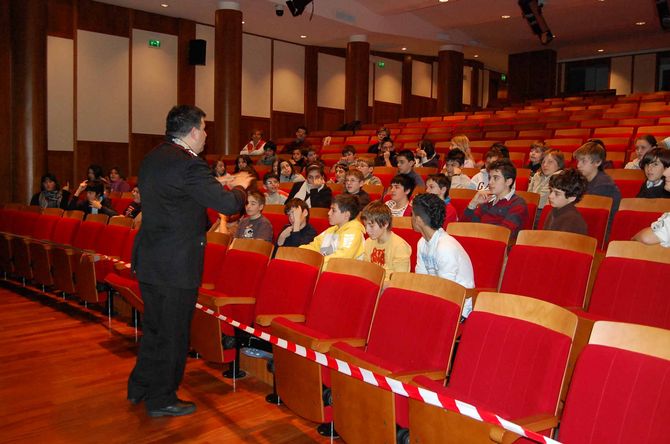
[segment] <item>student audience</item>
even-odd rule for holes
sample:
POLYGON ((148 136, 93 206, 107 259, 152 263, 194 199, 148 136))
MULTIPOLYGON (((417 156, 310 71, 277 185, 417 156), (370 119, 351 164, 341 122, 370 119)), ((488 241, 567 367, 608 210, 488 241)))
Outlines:
POLYGON ((250 156, 248 155, 239 155, 236 159, 235 163, 234 172, 236 174, 248 167, 253 167, 253 162, 250 156))
POLYGON ((535 141, 530 145, 529 158, 529 162, 526 167, 526 168, 530 169, 532 175, 536 174, 541 167, 542 162, 544 155, 548 148, 542 141, 535 141))
MULTIPOLYGON (((467 253, 457 240, 448 234, 443 228, 445 213, 444 201, 434 194, 419 194, 414 200, 414 210, 412 216, 412 227, 422 236, 417 245, 417 263, 415 269, 416 273, 434 275, 456 282, 466 288, 474 288, 474 273, 471 261, 467 253)), ((469 297, 464 304, 462 315, 466 318, 472 310, 472 301, 469 297)))
POLYGON ((306 141, 306 137, 308 132, 306 126, 301 125, 296 128, 295 136, 296 136, 295 140, 285 145, 284 148, 283 153, 292 153, 295 148, 298 148, 305 152, 311 145, 306 141))
POLYGON ((388 280, 393 272, 409 272, 411 267, 410 260, 412 248, 405 240, 392 231, 392 215, 389 208, 383 203, 379 201, 375 201, 364 207, 361 213, 360 220, 364 225, 368 237, 365 241, 364 248, 364 259, 385 268, 385 279, 388 280))
POLYGON ((330 227, 314 238, 312 242, 300 247, 319 252, 324 256, 324 268, 331 258, 348 258, 363 259, 365 227, 355 218, 360 211, 358 197, 346 194, 340 194, 334 197, 328 216, 330 227))
POLYGON ((290 191, 287 199, 298 198, 304 201, 308 207, 312 208, 316 207, 327 208, 331 207, 332 193, 331 189, 326 186, 325 175, 322 167, 317 164, 311 164, 306 167, 306 180, 302 182, 296 182, 290 191))
POLYGON ((276 154, 276 147, 275 143, 270 140, 265 143, 263 149, 263 156, 257 160, 257 165, 272 166, 277 159, 276 154))
POLYGON ((587 188, 588 182, 584 176, 576 169, 565 169, 551 176, 549 182, 549 188, 548 201, 552 208, 547 217, 542 228, 545 230, 562 231, 586 235, 588 234, 588 227, 580 212, 576 209, 575 205, 580 201, 587 188))
POLYGON ((390 199, 385 203, 390 209, 394 217, 411 216, 412 212, 412 207, 410 204, 410 200, 415 187, 413 179, 407 175, 397 174, 391 181, 388 193, 390 194, 390 199))
POLYGON ((450 150, 459 149, 463 152, 465 156, 465 160, 463 164, 464 168, 475 168, 476 163, 472 155, 470 148, 469 140, 467 136, 463 135, 455 135, 451 140, 450 150))
POLYGON ((306 165, 313 164, 318 164, 323 168, 325 169, 325 164, 320 160, 319 155, 316 149, 317 148, 309 148, 307 151, 306 158, 307 162, 306 165))
POLYGON ((41 177, 41 191, 33 195, 29 205, 38 206, 43 209, 46 208, 56 208, 67 209, 70 201, 70 193, 67 189, 67 185, 63 188, 61 188, 54 174, 50 173, 47 173, 41 177))
MULTIPOLYGON (((636 234, 632 239, 649 245, 659 244, 664 247, 670 248, 670 212, 666 212, 656 221, 649 227, 645 228, 636 234)), ((665 190, 670 192, 670 168, 666 167, 663 173, 665 190)))
POLYGON ((341 153, 342 157, 337 163, 345 165, 349 168, 356 165, 356 152, 355 148, 351 145, 347 145, 342 149, 341 153))
POLYGON ((447 154, 447 158, 443 168, 442 173, 449 177, 451 182, 450 188, 460 188, 462 189, 469 188, 471 179, 465 174, 461 172, 465 161, 465 155, 463 151, 457 148, 450 150, 447 154))
POLYGON ((630 161, 625 165, 624 169, 642 169, 641 162, 644 157, 646 153, 657 147, 657 141, 655 137, 651 134, 647 134, 637 137, 635 140, 635 146, 636 158, 630 161))
POLYGON ((489 167, 490 177, 488 189, 479 190, 468 205, 464 212, 463 221, 488 223, 503 226, 510 229, 513 239, 517 236, 518 232, 527 222, 529 215, 525 201, 515 193, 513 188, 516 177, 516 168, 508 159, 494 161, 489 167))
POLYGON ((124 192, 128 192, 132 189, 130 186, 121 175, 119 167, 112 167, 109 171, 109 178, 108 183, 110 191, 123 193, 124 192))
POLYGON ((87 180, 99 180, 105 182, 107 179, 103 177, 103 170, 101 166, 95 164, 91 164, 88 168, 87 173, 87 180))
POLYGON ((374 161, 370 159, 357 159, 356 168, 364 175, 363 181, 363 185, 375 185, 377 186, 382 185, 382 181, 377 177, 373 175, 374 165, 374 161))
POLYGON ((131 191, 132 195, 133 195, 133 199, 123 212, 123 216, 134 219, 141 213, 141 197, 139 189, 136 185, 131 191))
POLYGON ((251 135, 251 140, 240 150, 240 154, 245 155, 255 156, 264 154, 264 146, 266 142, 263 138, 263 132, 259 129, 254 129, 251 135))
POLYGON ((247 192, 247 202, 245 206, 246 216, 240 219, 234 238, 259 239, 264 240, 269 242, 273 242, 273 230, 271 222, 261 214, 265 204, 265 199, 263 195, 256 191, 247 192))
POLYGON ((396 159, 396 155, 393 140, 387 137, 382 140, 380 148, 374 160, 374 166, 397 167, 396 159))
POLYGON ((219 178, 224 177, 229 175, 228 171, 227 173, 225 162, 223 158, 219 158, 212 166, 212 174, 215 178, 219 178))
POLYGON ((289 161, 297 172, 301 172, 307 164, 307 159, 303 154, 303 150, 299 148, 294 148, 291 154, 291 158, 289 161))
POLYGON ((411 150, 406 149, 399 152, 396 157, 397 166, 397 170, 398 174, 406 175, 411 178, 414 182, 416 186, 426 186, 423 179, 415 170, 414 172, 415 159, 414 155, 411 150))
POLYGON ((611 223, 614 215, 618 209, 621 197, 620 191, 612 178, 604 172, 604 163, 606 159, 606 152, 604 147, 599 143, 592 141, 584 144, 574 153, 574 157, 577 161, 577 169, 585 176, 589 183, 585 194, 599 195, 613 198, 609 227, 611 227, 611 223))
POLYGON ((670 192, 665 189, 664 170, 670 167, 670 151, 662 148, 654 148, 646 153, 640 162, 640 167, 644 172, 647 180, 642 185, 636 197, 641 198, 670 198, 670 192))
POLYGON ((286 202, 287 198, 287 194, 283 191, 279 189, 279 176, 274 173, 270 172, 265 174, 263 181, 266 190, 265 194, 265 198, 266 204, 271 205, 282 205, 286 202))
POLYGON ((290 161, 286 160, 279 161, 280 183, 294 182, 302 182, 306 179, 302 175, 296 172, 296 168, 290 161))
POLYGON ((348 172, 349 168, 346 164, 336 163, 331 171, 334 171, 334 176, 329 179, 328 182, 329 183, 344 185, 346 173, 348 172))
POLYGON ((288 218, 288 224, 282 229, 277 238, 276 245, 280 247, 284 246, 289 247, 298 247, 302 245, 309 244, 316 237, 317 233, 313 226, 309 224, 309 207, 300 199, 295 198, 287 201, 284 207, 284 212, 288 218))
POLYGON ((391 134, 389 130, 384 127, 382 127, 377 130, 377 141, 368 148, 368 153, 378 154, 382 149, 383 142, 385 138, 390 138, 391 134))
POLYGON ((450 183, 450 179, 443 174, 435 174, 427 176, 426 185, 426 192, 436 195, 442 199, 445 205, 445 210, 444 227, 445 229, 450 222, 458 222, 458 215, 457 211, 451 203, 451 198, 449 197, 450 183))
POLYGON ((115 216, 118 214, 112 207, 110 198, 104 196, 104 183, 100 180, 89 180, 81 183, 71 198, 67 208, 69 210, 78 210, 82 211, 86 214, 105 214, 110 217, 115 216), (79 195, 85 191, 86 193, 86 200, 79 200, 79 195))
POLYGON ((531 178, 529 184, 528 191, 539 194, 540 196, 538 207, 538 213, 546 205, 549 192, 549 183, 551 176, 561 171, 565 166, 564 155, 558 150, 550 150, 545 152, 541 163, 541 167, 531 178))
POLYGON ((427 139, 423 139, 418 143, 418 147, 415 153, 415 158, 417 161, 417 166, 423 167, 427 167, 438 168, 440 161, 440 156, 435 151, 434 145, 431 141, 427 139))
POLYGON ((488 188, 489 180, 489 173, 488 169, 492 163, 498 160, 503 159, 503 153, 496 147, 491 147, 487 152, 485 156, 485 164, 481 169, 479 173, 475 174, 470 181, 468 188, 476 190, 480 190, 488 188))
POLYGON ((363 173, 356 169, 350 169, 345 176, 345 188, 344 193, 357 196, 361 208, 365 207, 370 201, 370 197, 367 192, 362 189, 363 181, 363 173))

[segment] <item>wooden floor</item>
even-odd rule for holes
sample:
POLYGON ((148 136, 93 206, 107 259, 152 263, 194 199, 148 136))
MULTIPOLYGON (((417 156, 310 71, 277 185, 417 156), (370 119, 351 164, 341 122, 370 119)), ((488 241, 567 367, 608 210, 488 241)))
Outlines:
POLYGON ((221 377, 221 367, 210 365, 201 360, 189 358, 184 381, 179 394, 180 398, 195 401, 199 410, 193 415, 176 418, 148 418, 143 405, 131 406, 126 399, 126 379, 134 364, 137 348, 133 328, 121 320, 113 319, 110 327, 105 316, 98 312, 86 309, 73 301, 64 302, 56 296, 25 290, 13 283, 2 281, 0 285, 0 443, 7 443, 238 443, 326 443, 331 441, 316 434, 314 424, 296 417, 287 408, 270 405, 263 400, 269 390, 269 386, 252 377, 237 380, 236 389, 231 381, 221 377))

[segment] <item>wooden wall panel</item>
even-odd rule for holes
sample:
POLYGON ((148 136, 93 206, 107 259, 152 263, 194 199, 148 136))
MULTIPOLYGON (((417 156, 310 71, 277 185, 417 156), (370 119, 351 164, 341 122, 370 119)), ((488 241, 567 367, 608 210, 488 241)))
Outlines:
POLYGON ((83 30, 125 37, 130 37, 130 9, 122 7, 101 3, 89 0, 79 0, 78 11, 78 28, 83 30))
POLYGON ((158 32, 166 34, 177 35, 179 34, 179 19, 172 17, 160 15, 138 10, 130 10, 132 14, 132 24, 133 28, 141 29, 147 31, 158 32))
POLYGON ((130 168, 124 173, 127 175, 137 175, 144 156, 165 139, 164 135, 132 133, 130 140, 130 168))
MULTIPOLYGON (((272 111, 271 118, 271 135, 273 139, 290 137, 294 137, 297 126, 304 125, 304 115, 302 114, 279 111, 272 111)), ((312 128, 314 131, 316 128, 312 128)))
POLYGON ((416 117, 433 116, 437 115, 437 100, 429 97, 420 96, 414 95, 410 95, 408 101, 407 108, 406 117, 416 117))
POLYGON ((215 149, 216 145, 216 141, 215 122, 206 120, 205 123, 205 130, 207 134, 207 139, 203 151, 201 155, 203 156, 207 154, 213 154, 217 152, 215 149))
POLYGON ((318 117, 318 125, 316 129, 323 130, 336 130, 344 123, 345 115, 344 110, 332 108, 322 107, 318 107, 317 111, 318 117))
POLYGON ((11 174, 12 164, 11 111, 11 95, 8 91, 12 91, 11 72, 11 43, 10 32, 11 28, 10 7, 10 2, 4 1, 0 3, 0 85, 3 85, 3 92, 0 96, 0 140, 4 141, 0 145, 0 155, 3 160, 0 164, 0 176, 4 178, 5 183, 0 189, 0 203, 11 201, 12 179, 13 175, 11 174))
POLYGON ((110 142, 86 141, 79 140, 77 143, 77 158, 74 173, 76 183, 84 179, 89 165, 94 164, 100 165, 105 173, 113 166, 118 166, 126 175, 129 170, 128 159, 128 143, 110 142))
POLYGON ((555 96, 555 90, 557 71, 556 61, 557 55, 555 51, 551 50, 536 51, 514 54, 510 54, 508 59, 509 73, 509 97, 511 101, 516 102, 532 99, 539 99, 555 96))
POLYGON ((47 171, 53 173, 59 181, 61 186, 65 186, 69 182, 71 192, 75 190, 83 177, 75 176, 73 171, 74 157, 73 151, 47 151, 47 171))
POLYGON ((179 104, 184 104, 195 105, 195 77, 196 75, 195 66, 188 63, 188 51, 189 41, 196 38, 196 27, 195 22, 183 19, 178 19, 179 30, 178 37, 178 56, 177 67, 178 97, 177 99, 179 104))
POLYGON ((373 113, 374 117, 374 121, 378 123, 388 123, 397 122, 402 116, 402 105, 393 103, 379 101, 375 101, 373 113))
POLYGON ((237 153, 250 139, 251 134, 254 130, 259 129, 263 131, 264 137, 265 140, 269 140, 271 136, 271 126, 270 119, 261 117, 251 116, 242 116, 240 123, 240 139, 241 143, 240 147, 233 151, 233 153, 237 153))
POLYGON ((48 0, 48 16, 47 18, 48 22, 47 31, 48 35, 72 39, 74 36, 74 23, 73 0, 48 0))

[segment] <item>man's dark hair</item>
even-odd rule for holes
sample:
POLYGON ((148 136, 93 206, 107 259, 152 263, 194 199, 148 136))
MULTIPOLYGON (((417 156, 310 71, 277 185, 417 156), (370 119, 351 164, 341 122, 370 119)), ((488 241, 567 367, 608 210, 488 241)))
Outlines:
POLYGON ((492 144, 490 148, 490 150, 496 149, 501 153, 500 157, 509 159, 510 158, 509 149, 502 143, 497 142, 493 144, 492 144))
POLYGON ((333 204, 337 205, 341 213, 342 212, 350 212, 349 221, 350 221, 356 218, 360 210, 360 204, 358 196, 351 194, 341 193, 343 194, 339 194, 333 198, 333 204))
POLYGON ((267 151, 271 150, 274 152, 276 152, 277 148, 275 143, 273 141, 269 140, 268 142, 267 140, 263 147, 264 151, 267 151))
POLYGON ((309 133, 308 132, 307 127, 303 125, 299 125, 296 129, 296 132, 301 129, 305 131, 305 134, 309 133))
POLYGON ((439 188, 446 188, 447 197, 449 192, 451 183, 451 179, 443 173, 439 173, 437 174, 432 174, 427 176, 426 181, 430 180, 435 182, 439 188))
POLYGON ((462 167, 465 161, 465 153, 461 150, 457 148, 453 149, 451 149, 447 154, 447 161, 455 161, 462 167))
POLYGON ((103 174, 103 170, 101 166, 96 164, 91 164, 87 169, 93 171, 94 177, 97 179, 102 178, 103 174))
POLYGON ((604 168, 604 164, 606 160, 606 150, 602 142, 598 142, 594 140, 586 143, 579 148, 575 151, 573 157, 579 160, 580 157, 588 157, 593 162, 600 161, 598 168, 601 172, 604 168))
POLYGON ((345 156, 349 154, 356 154, 356 152, 355 148, 351 145, 346 145, 342 150, 341 152, 342 156, 345 156))
POLYGON ((387 142, 390 142, 391 144, 395 144, 394 143, 391 137, 386 137, 382 139, 381 143, 382 145, 387 142))
POLYGON ((206 116, 205 112, 196 106, 186 105, 180 105, 172 108, 168 114, 166 120, 166 135, 176 137, 182 137, 188 134, 192 128, 199 128, 202 120, 206 116))
POLYGON ((565 169, 551 176, 549 182, 549 187, 554 189, 564 191, 566 198, 572 197, 576 197, 575 203, 580 201, 586 190, 588 185, 588 181, 577 169, 569 168, 570 169, 565 169))
POLYGON ((509 186, 513 186, 515 182, 517 173, 516 168, 512 162, 508 159, 499 159, 499 160, 492 162, 488 169, 489 172, 496 171, 500 171, 505 181, 508 179, 512 179, 512 184, 509 186))
POLYGON ((446 211, 444 201, 437 195, 428 193, 424 193, 416 196, 413 201, 412 208, 413 213, 425 223, 429 225, 432 229, 436 230, 442 227, 444 222, 446 211))
POLYGON ((419 142, 419 148, 424 151, 425 151, 428 158, 432 157, 435 153, 435 149, 434 145, 432 141, 427 139, 424 139, 419 142))
POLYGON ((414 154, 411 150, 407 149, 403 149, 395 156, 400 157, 404 157, 409 162, 415 161, 415 158, 414 154))
POLYGON ((646 134, 641 136, 636 137, 635 141, 640 140, 644 140, 652 147, 656 147, 658 144, 657 139, 652 135, 650 134, 646 134))
POLYGON ((43 186, 44 181, 48 179, 49 180, 55 183, 55 190, 59 190, 60 189, 60 185, 56 177, 53 173, 49 172, 48 172, 42 176, 40 182, 42 191, 43 189, 44 191, 44 184, 43 186))
POLYGON ((305 202, 301 199, 297 198, 292 198, 285 202, 284 208, 284 212, 287 216, 293 208, 300 208, 302 212, 302 210, 306 210, 308 211, 307 222, 309 219, 309 208, 305 202))
POLYGON ((492 157, 495 157, 500 160, 500 159, 504 159, 505 157, 501 150, 497 147, 495 146, 491 146, 485 155, 485 159, 488 159, 492 157))
POLYGON ((654 148, 646 153, 643 157, 639 163, 642 170, 650 163, 654 162, 657 159, 663 165, 664 169, 670 167, 670 150, 661 148, 654 148))
POLYGON ((407 193, 408 199, 412 194, 416 185, 414 179, 408 175, 402 174, 398 174, 392 178, 390 184, 398 184, 402 186, 405 191, 409 191, 408 195, 407 193))
POLYGON ((87 184, 85 190, 87 192, 91 191, 96 193, 96 195, 101 196, 104 192, 104 185, 102 181, 97 179, 95 180, 91 180, 87 181, 87 184))
POLYGON ((263 183, 265 184, 270 179, 275 179, 278 181, 280 180, 279 175, 275 173, 271 172, 267 172, 263 177, 263 183))

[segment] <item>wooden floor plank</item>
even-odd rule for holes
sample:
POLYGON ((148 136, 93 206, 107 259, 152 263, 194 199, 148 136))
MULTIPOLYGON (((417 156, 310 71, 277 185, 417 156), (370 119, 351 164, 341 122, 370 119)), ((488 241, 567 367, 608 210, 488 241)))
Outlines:
POLYGON ((56 296, 23 289, 12 282, 0 282, 0 443, 178 443, 328 443, 328 439, 319 436, 313 423, 298 418, 286 408, 270 405, 263 400, 269 389, 268 385, 252 377, 237 380, 236 385, 221 376, 221 367, 190 357, 179 397, 196 402, 198 409, 194 415, 177 418, 148 418, 143 405, 131 406, 125 398, 127 377, 134 364, 137 348, 134 338, 134 329, 121 320, 114 319, 109 326, 106 315, 85 308, 70 300, 64 302, 56 296))

